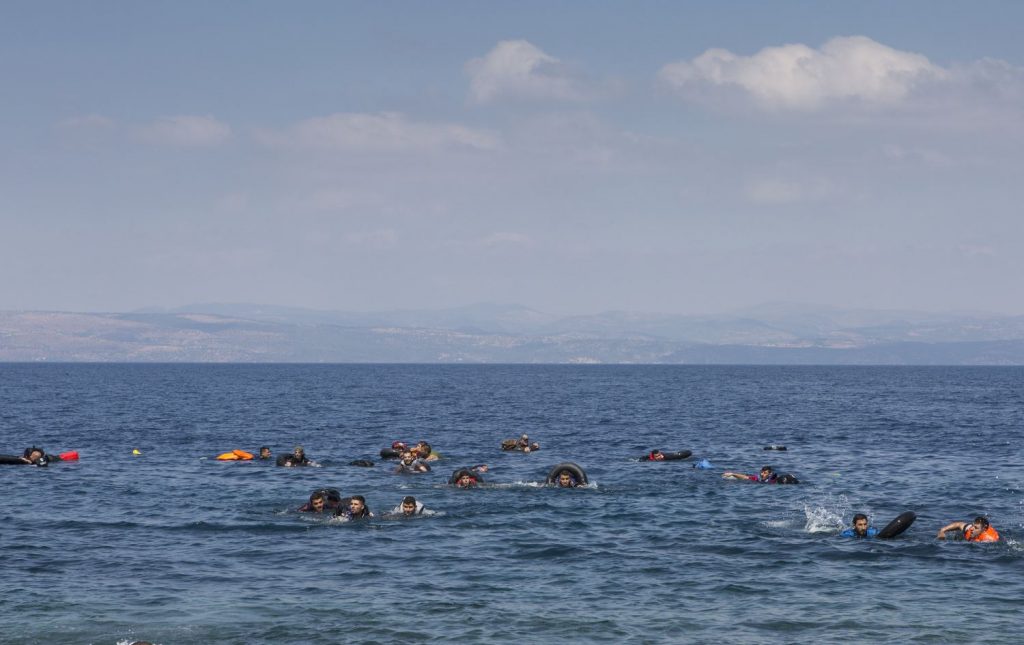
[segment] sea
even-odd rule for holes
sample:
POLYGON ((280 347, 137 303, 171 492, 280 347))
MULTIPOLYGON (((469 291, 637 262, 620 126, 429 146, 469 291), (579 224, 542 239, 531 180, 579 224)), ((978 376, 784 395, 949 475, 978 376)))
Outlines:
POLYGON ((884 367, 493 365, 3 364, 0 368, 0 453, 17 454, 34 444, 53 454, 77 450, 81 458, 44 467, 0 466, 0 643, 445 643, 950 642, 1011 643, 1024 639, 1024 373, 1020 367, 884 367), (313 490, 326 487, 364 496, 375 518, 348 522, 296 512, 313 490), (378 453, 393 442, 423 439, 442 455, 429 474, 399 475, 378 453), (856 512, 866 513, 879 529, 905 510, 917 513, 916 523, 892 541, 838 538, 856 512), (263 444, 279 454, 301 445, 318 466, 286 469, 266 462, 221 462, 213 457, 232 448, 254 452, 263 444), (936 539, 939 527, 985 514, 1004 539, 995 545, 936 539), (763 464, 798 477, 799 485, 777 486, 722 479, 724 470, 756 473, 763 464), (550 470, 558 463, 575 462, 588 474, 588 486, 564 490, 543 485, 550 470), (462 491, 446 484, 457 467, 488 464, 482 487, 462 491), (411 494, 433 514, 401 519, 387 513, 411 494), (693 451, 688 460, 645 464, 637 458, 652 449, 693 451), (503 453, 499 442, 525 433, 542 447, 533 453, 503 453), (374 461, 372 468, 349 465, 360 458, 374 461))

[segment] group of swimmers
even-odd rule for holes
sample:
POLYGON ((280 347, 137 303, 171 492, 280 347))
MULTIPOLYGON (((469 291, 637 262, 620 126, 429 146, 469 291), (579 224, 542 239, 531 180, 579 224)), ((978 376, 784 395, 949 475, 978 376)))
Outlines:
MULTIPOLYGON (((937 539, 946 540, 946 533, 952 531, 959 531, 957 536, 967 541, 974 542, 996 542, 1000 540, 999 534, 986 517, 977 515, 972 522, 955 521, 938 530, 937 539)), ((795 484, 799 482, 792 474, 777 474, 771 465, 764 465, 757 475, 750 475, 728 471, 722 474, 723 478, 767 484, 795 484)), ((851 526, 840 533, 840 537, 849 538, 874 538, 880 535, 880 529, 870 526, 867 514, 857 513, 853 517, 851 526)), ((913 522, 912 516, 906 526, 913 522)))
MULTIPOLYGON (((348 497, 342 497, 336 489, 319 489, 311 494, 308 502, 299 508, 298 512, 324 515, 328 515, 350 521, 376 517, 370 509, 363 495, 355 495, 348 497)), ((405 496, 397 506, 384 516, 407 517, 432 514, 424 505, 413 496, 405 496)))
MULTIPOLYGON (((373 517, 364 497, 358 494, 344 499, 335 489, 319 489, 311 494, 308 502, 300 508, 300 512, 327 513, 350 520, 373 517)), ((398 459, 395 474, 417 474, 431 472, 429 463, 442 458, 428 442, 421 440, 410 447, 405 441, 394 441, 389 449, 381 450, 381 457, 398 459)), ((971 522, 954 521, 941 528, 937 534, 937 539, 947 539, 947 533, 954 532, 956 536, 971 542, 998 542, 1001 536, 985 516, 977 516, 971 522)), ((30 446, 19 456, 0 455, 0 464, 45 466, 52 461, 77 460, 77 451, 51 456, 38 446, 30 446)), ((576 464, 564 463, 555 467, 548 476, 547 484, 560 488, 573 488, 588 485, 586 474, 576 464)), ((725 471, 722 478, 766 484, 796 484, 800 481, 792 474, 776 472, 772 466, 765 464, 756 475, 725 471)), ((485 463, 454 471, 449 483, 458 488, 473 488, 482 483, 481 473, 489 471, 485 463)), ((871 526, 865 513, 854 514, 851 527, 841 532, 839 536, 850 538, 874 538, 881 532, 871 526)), ((304 446, 298 445, 290 452, 278 456, 275 464, 284 467, 297 467, 318 465, 305 454, 304 446)), ((272 460, 273 456, 270 446, 261 446, 256 454, 235 450, 217 456, 218 460, 227 461, 272 460)), ((509 439, 501 441, 501 450, 529 453, 541 448, 524 433, 519 439, 509 439)), ((391 511, 390 515, 405 516, 424 514, 424 505, 410 495, 391 511)), ((668 461, 686 459, 693 453, 686 451, 667 453, 655 448, 642 457, 641 461, 668 461)), ((371 460, 359 460, 350 463, 361 466, 374 466, 371 460)), ((694 467, 712 467, 704 459, 694 467)), ((769 446, 766 450, 786 450, 780 446, 769 446)))
MULTIPOLYGON (((299 512, 325 515, 352 520, 375 517, 363 496, 342 497, 336 489, 319 489, 312 492, 308 501, 299 508, 299 512)), ((394 459, 398 461, 394 474, 417 474, 431 472, 429 462, 436 461, 442 457, 424 440, 411 445, 403 441, 396 440, 387 448, 381 450, 381 456, 386 459, 394 459)), ((587 477, 580 467, 572 463, 564 463, 556 466, 548 476, 547 484, 560 488, 572 488, 588 485, 587 477)), ((489 471, 488 464, 478 464, 473 466, 457 469, 449 479, 449 484, 460 489, 475 488, 483 483, 482 474, 489 471)), ((405 517, 433 513, 425 509, 423 503, 410 496, 406 496, 401 503, 384 516, 405 517)), ((539 443, 530 442, 528 435, 523 434, 518 440, 510 440, 517 445, 509 449, 507 442, 502 442, 502 451, 515 450, 528 453, 539 449, 539 443)), ((292 456, 302 447, 296 447, 292 456)))

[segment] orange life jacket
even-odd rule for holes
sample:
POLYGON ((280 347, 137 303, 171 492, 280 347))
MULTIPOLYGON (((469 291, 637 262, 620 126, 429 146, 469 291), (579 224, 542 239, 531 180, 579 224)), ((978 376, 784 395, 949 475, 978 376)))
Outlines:
POLYGON ((975 542, 995 542, 999 541, 1000 537, 997 531, 992 526, 988 526, 985 530, 975 535, 973 525, 966 527, 964 532, 965 540, 975 542))
POLYGON ((253 460, 254 455, 245 451, 236 449, 230 452, 223 453, 215 458, 222 461, 247 460, 253 460))

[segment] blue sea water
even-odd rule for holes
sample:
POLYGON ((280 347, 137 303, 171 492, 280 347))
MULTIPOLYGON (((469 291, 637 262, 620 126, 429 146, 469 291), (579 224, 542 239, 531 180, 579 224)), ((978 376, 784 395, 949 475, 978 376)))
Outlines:
POLYGON ((43 467, 0 466, 0 642, 123 643, 142 638, 156 643, 361 642, 809 642, 1018 642, 1024 613, 1024 370, 1017 368, 279 365, 38 365, 0 364, 0 453, 17 453, 34 443, 53 453, 77 448, 82 460, 43 467), (364 495, 378 518, 348 524, 295 513, 316 487, 364 495), (428 475, 397 476, 376 454, 393 440, 423 438, 445 456, 428 475), (867 512, 879 527, 906 509, 918 513, 917 523, 895 541, 854 541, 835 537, 855 512, 867 512), (299 442, 322 467, 289 469, 258 463, 219 463, 211 457, 232 448, 289 450, 299 442), (939 526, 985 513, 1006 540, 994 546, 935 540, 939 526), (567 459, 581 464, 593 482, 587 489, 561 490, 539 486, 551 466, 567 459), (766 462, 801 479, 798 486, 768 486, 721 479, 723 469, 753 472, 766 462), (634 458, 653 448, 691 450, 717 467, 700 471, 687 462, 639 463, 634 458), (454 490, 444 483, 455 468, 483 462, 492 467, 481 490, 454 490), (438 514, 405 520, 379 516, 411 493, 438 514), (526 432, 543 447, 534 454, 500 453, 500 440, 526 432), (375 459, 371 469, 347 465, 358 457, 375 459), (787 452, 765 452, 766 444, 786 444, 787 452))

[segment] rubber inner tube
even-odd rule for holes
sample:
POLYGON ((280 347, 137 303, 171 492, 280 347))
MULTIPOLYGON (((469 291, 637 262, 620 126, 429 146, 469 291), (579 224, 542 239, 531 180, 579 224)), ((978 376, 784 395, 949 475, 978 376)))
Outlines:
POLYGON ((787 451, 786 446, 782 445, 773 444, 764 447, 763 450, 768 451, 787 451))
POLYGON ((363 467, 374 467, 374 461, 363 459, 358 460, 354 460, 348 465, 363 467))
POLYGON ((775 481, 776 484, 798 484, 799 480, 791 474, 779 474, 775 481))
POLYGON ((12 455, 0 455, 0 465, 31 465, 25 461, 20 457, 12 455))
POLYGON ((916 514, 911 511, 907 511, 896 517, 879 532, 876 537, 880 539, 890 539, 897 536, 909 528, 916 519, 916 514))
POLYGON ((576 481, 577 485, 583 485, 588 483, 588 479, 586 474, 581 467, 574 463, 570 462, 563 462, 553 467, 548 474, 547 479, 547 484, 557 484, 558 477, 563 471, 567 471, 576 481))
POLYGON ((390 447, 381 449, 380 453, 380 457, 384 459, 396 459, 400 458, 401 454, 400 452, 390 447))

